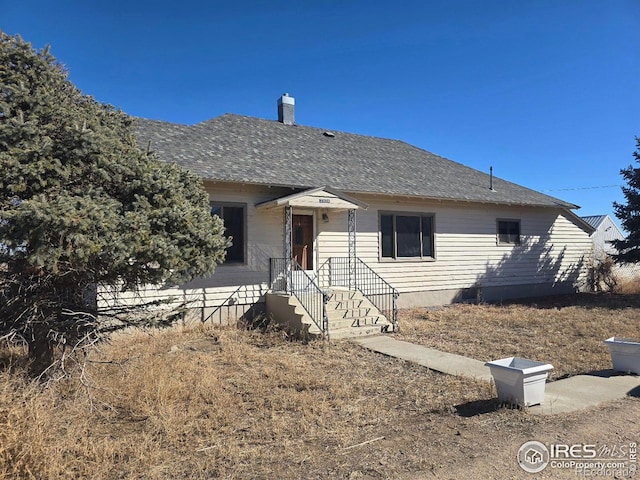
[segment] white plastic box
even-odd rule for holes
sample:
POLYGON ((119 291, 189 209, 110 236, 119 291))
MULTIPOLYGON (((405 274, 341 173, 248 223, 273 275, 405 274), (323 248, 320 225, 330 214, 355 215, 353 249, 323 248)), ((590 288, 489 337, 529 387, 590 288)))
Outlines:
POLYGON ((499 402, 521 407, 542 404, 544 400, 546 379, 549 371, 553 369, 553 365, 531 360, 514 357, 503 358, 485 363, 489 367, 495 383, 499 402))
POLYGON ((608 346, 610 353, 614 370, 629 373, 640 374, 640 342, 635 340, 617 337, 611 337, 603 342, 608 346))

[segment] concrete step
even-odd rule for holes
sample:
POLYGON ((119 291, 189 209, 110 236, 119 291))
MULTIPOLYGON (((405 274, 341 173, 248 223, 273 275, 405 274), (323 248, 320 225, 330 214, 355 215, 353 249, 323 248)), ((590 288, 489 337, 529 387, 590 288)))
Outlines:
POLYGON ((272 293, 267 296, 267 309, 274 317, 277 322, 291 330, 296 335, 304 336, 307 332, 312 335, 319 335, 320 332, 304 309, 294 297, 284 294, 274 294, 272 293))
MULTIPOLYGON (((336 339, 380 334, 389 331, 393 331, 393 327, 386 317, 367 299, 359 291, 338 290, 327 292, 329 299, 326 309, 329 325, 329 336, 336 339)), ((277 312, 280 316, 288 318, 288 323, 294 330, 307 335, 318 336, 322 335, 320 329, 312 320, 295 298, 284 295, 270 295, 271 311, 277 312)))
POLYGON ((388 331, 392 331, 391 325, 365 325, 367 326, 345 328, 333 329, 329 328, 329 337, 333 340, 366 336, 375 335, 388 331))
POLYGON ((348 300, 352 299, 352 298, 360 296, 360 293, 356 291, 344 290, 330 290, 327 292, 331 300, 339 301, 348 300))
POLYGON ((376 307, 358 291, 335 291, 330 294, 330 299, 326 306, 329 323, 329 334, 330 338, 345 338, 379 334, 384 332, 393 330, 392 325, 384 315, 382 315, 376 307))
POLYGON ((378 315, 376 316, 371 316, 355 318, 348 318, 336 320, 329 320, 329 329, 338 329, 354 327, 369 326, 375 326, 390 325, 390 324, 383 315, 378 315))
POLYGON ((362 307, 354 309, 333 309, 327 306, 327 315, 330 320, 338 320, 344 318, 355 318, 364 317, 370 315, 374 315, 377 313, 377 309, 369 307, 362 307))
POLYGON ((327 308, 338 310, 347 309, 356 309, 361 307, 365 301, 364 299, 360 298, 350 299, 336 300, 330 299, 327 303, 327 308))
POLYGON ((373 314, 375 315, 370 315, 354 318, 355 322, 357 326, 370 325, 381 325, 385 324, 389 325, 391 324, 384 315, 380 314, 373 314))

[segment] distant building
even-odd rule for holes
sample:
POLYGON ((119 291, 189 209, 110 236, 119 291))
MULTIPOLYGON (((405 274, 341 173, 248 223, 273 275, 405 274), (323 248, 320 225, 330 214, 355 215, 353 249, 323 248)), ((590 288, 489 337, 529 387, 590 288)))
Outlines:
MULTIPOLYGON (((620 230, 609 215, 597 215, 595 216, 585 216, 581 218, 596 230, 591 235, 593 246, 593 255, 595 266, 618 252, 611 242, 615 240, 624 240, 625 236, 620 230)), ((621 264, 614 267, 613 271, 618 277, 629 278, 640 274, 640 265, 632 264, 621 264)))
POLYGON ((596 230, 591 235, 593 243, 594 253, 597 259, 599 253, 602 254, 611 255, 617 253, 617 251, 610 242, 614 240, 623 240, 625 237, 609 215, 598 215, 594 216, 583 216, 582 219, 596 230))

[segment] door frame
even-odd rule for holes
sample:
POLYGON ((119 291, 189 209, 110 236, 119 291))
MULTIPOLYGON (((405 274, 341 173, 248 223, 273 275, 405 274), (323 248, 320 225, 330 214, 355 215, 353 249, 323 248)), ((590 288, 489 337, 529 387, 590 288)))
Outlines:
MULTIPOLYGON (((293 256, 294 228, 295 230, 294 221, 295 216, 304 216, 311 217, 311 246, 312 250, 311 259, 312 265, 307 267, 306 272, 315 272, 317 269, 318 256, 317 247, 317 234, 316 215, 315 211, 311 210, 300 210, 294 209, 292 212, 292 254, 293 256)), ((302 261, 298 263, 302 265, 302 261)))

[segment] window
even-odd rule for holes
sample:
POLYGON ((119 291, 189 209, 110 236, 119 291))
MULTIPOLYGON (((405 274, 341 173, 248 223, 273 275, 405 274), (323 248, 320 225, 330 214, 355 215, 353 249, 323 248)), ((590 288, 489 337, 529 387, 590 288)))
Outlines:
POLYGON ((434 216, 430 215, 395 213, 380 213, 381 248, 381 258, 434 258, 434 234, 433 230, 434 216))
POLYGON ((520 244, 520 220, 502 220, 498 219, 497 222, 497 226, 498 244, 520 244))
POLYGON ((226 253, 225 264, 234 263, 245 263, 245 217, 245 205, 239 204, 211 203, 211 214, 219 216, 223 221, 225 227, 225 231, 224 235, 231 238, 232 245, 227 249, 226 253))

